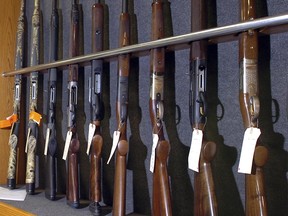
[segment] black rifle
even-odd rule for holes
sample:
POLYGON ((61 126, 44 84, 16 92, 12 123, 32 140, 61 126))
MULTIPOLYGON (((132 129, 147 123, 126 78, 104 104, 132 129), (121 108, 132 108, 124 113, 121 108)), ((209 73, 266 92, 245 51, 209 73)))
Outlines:
MULTIPOLYGON (((56 149, 57 149, 56 130, 55 126, 56 120, 56 95, 57 73, 57 69, 52 67, 49 71, 49 80, 48 84, 49 88, 48 113, 48 122, 46 136, 45 148, 44 153, 46 155, 46 177, 45 194, 47 198, 51 200, 55 200, 56 194, 56 149)), ((57 0, 52 0, 52 10, 50 26, 51 26, 50 39, 50 62, 56 61, 58 58, 58 41, 59 21, 59 17, 57 9, 57 0)))
MULTIPOLYGON (((102 199, 101 188, 101 157, 103 144, 103 140, 101 132, 101 122, 104 116, 104 105, 102 99, 102 86, 103 60, 92 60, 92 67, 89 80, 89 101, 92 113, 92 120, 89 126, 88 141, 88 145, 87 154, 89 154, 90 145, 91 145, 90 158, 90 203, 89 208, 91 212, 95 215, 99 215, 101 212, 101 207, 99 203, 102 199)), ((104 18, 104 8, 102 4, 101 5, 99 0, 92 7, 92 46, 93 52, 98 52, 103 50, 104 18)))
MULTIPOLYGON (((38 72, 34 71, 36 72, 31 72, 30 77, 30 101, 29 107, 30 111, 29 116, 28 133, 26 143, 26 148, 25 150, 27 154, 26 177, 26 190, 28 194, 35 194, 35 157, 38 133, 38 129, 40 122, 41 118, 40 114, 36 112, 37 110, 38 85, 38 72)), ((31 62, 31 66, 35 66, 35 65, 39 64, 39 60, 40 52, 39 48, 40 40, 40 0, 34 0, 34 10, 32 18, 32 41, 31 62)))

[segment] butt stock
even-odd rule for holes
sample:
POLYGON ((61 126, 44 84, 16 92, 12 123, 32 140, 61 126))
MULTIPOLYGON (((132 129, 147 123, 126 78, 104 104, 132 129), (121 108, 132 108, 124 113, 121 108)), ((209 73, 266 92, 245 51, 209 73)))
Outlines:
MULTIPOLYGON (((258 128, 258 118, 260 110, 258 77, 258 32, 252 29, 240 34, 239 56, 240 72, 240 95, 239 93, 240 108, 245 129, 254 127, 258 128)), ((259 215, 264 216, 268 214, 267 209, 267 203, 264 186, 264 177, 262 168, 266 162, 268 157, 268 151, 266 147, 262 146, 257 143, 254 154, 252 170, 251 174, 246 174, 245 176, 246 194, 245 209, 247 216, 254 216, 259 215)), ((241 21, 251 20, 256 18, 256 5, 255 0, 241 0, 241 21)))
MULTIPOLYGON (((128 80, 130 69, 130 55, 128 54, 118 56, 118 65, 117 92, 116 115, 118 127, 117 131, 120 133, 115 155, 116 155, 116 165, 114 177, 113 209, 112 214, 114 216, 120 216, 125 215, 126 205, 126 158, 129 150, 129 146, 126 135, 127 122, 128 112, 128 80)), ((130 16, 128 10, 128 0, 122 0, 122 11, 120 15, 120 20, 119 27, 120 25, 119 40, 119 46, 122 47, 130 45, 130 16)))
MULTIPOLYGON (((207 41, 201 40, 203 41, 196 41, 192 42, 190 52, 190 100, 189 104, 190 122, 194 130, 200 130, 204 131, 207 119, 207 100, 206 96, 207 76, 207 41)), ((217 203, 213 178, 212 174, 211 163, 216 153, 216 144, 213 142, 209 142, 205 141, 205 132, 202 142, 202 146, 200 151, 198 172, 194 172, 194 216, 214 216, 218 215, 217 203)), ((192 0, 191 3, 192 12, 191 21, 191 28, 192 32, 203 30, 207 28, 207 4, 206 0, 192 0)), ((193 136, 191 146, 194 145, 193 136)), ((194 160, 194 158, 190 159, 190 155, 188 160, 194 160)))
MULTIPOLYGON (((104 107, 102 99, 102 87, 103 65, 103 60, 92 60, 92 67, 90 77, 90 95, 89 100, 92 113, 92 120, 89 127, 89 132, 88 136, 93 136, 91 141, 90 160, 90 193, 89 197, 90 201, 89 210, 95 215, 101 215, 101 208, 100 203, 102 199, 101 180, 101 159, 103 143, 103 138, 101 132, 101 121, 104 116, 104 107)), ((92 7, 92 46, 93 52, 98 52, 103 50, 104 22, 104 7, 98 0, 92 7)))
MULTIPOLYGON (((164 112, 164 89, 165 59, 165 48, 158 48, 150 50, 151 81, 150 98, 149 103, 150 115, 153 131, 153 139, 152 158, 155 152, 155 159, 151 159, 154 169, 151 170, 151 163, 149 168, 153 173, 153 184, 152 207, 152 215, 172 215, 172 207, 170 191, 169 178, 167 170, 167 165, 170 148, 169 142, 165 140, 162 123, 164 112)), ((154 0, 152 4, 152 40, 156 40, 164 38, 164 26, 163 5, 163 1, 154 0)))
MULTIPOLYGON (((78 87, 78 64, 74 64, 69 66, 68 79, 68 131, 65 144, 69 145, 68 151, 67 172, 67 179, 66 192, 67 204, 75 208, 79 208, 79 186, 78 177, 79 173, 78 166, 78 157, 80 146, 80 142, 78 138, 76 124, 77 101, 78 87)), ((71 24, 70 47, 70 57, 76 57, 79 53, 79 10, 77 0, 72 0, 71 20, 71 24)))

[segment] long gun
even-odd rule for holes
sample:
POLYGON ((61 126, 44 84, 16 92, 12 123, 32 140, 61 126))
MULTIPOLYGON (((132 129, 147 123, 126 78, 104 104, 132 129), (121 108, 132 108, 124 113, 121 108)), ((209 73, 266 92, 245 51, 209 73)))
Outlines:
MULTIPOLYGON (((195 171, 194 174, 194 216, 205 216, 207 215, 214 216, 218 215, 217 210, 217 204, 213 179, 211 167, 211 162, 216 154, 216 144, 213 142, 209 142, 204 139, 199 137, 199 134, 204 132, 207 118, 207 101, 206 97, 207 65, 207 40, 193 41, 190 48, 190 99, 189 106, 190 122, 193 129, 192 143, 189 155, 189 160, 195 160, 197 166, 191 168, 195 171), (191 152, 195 149, 192 145, 196 146, 195 140, 199 140, 198 155, 191 152)), ((191 21, 191 28, 192 32, 203 30, 207 28, 207 23, 206 19, 207 15, 206 0, 192 0, 191 3, 192 12, 191 21)))
MULTIPOLYGON (((89 100, 90 105, 92 113, 92 121, 89 126, 88 141, 88 145, 87 154, 89 154, 90 145, 91 145, 90 156, 90 203, 89 208, 91 212, 95 215, 101 215, 101 208, 100 203, 102 199, 101 186, 101 159, 103 143, 103 138, 101 132, 101 122, 104 117, 104 107, 102 99, 102 87, 103 65, 103 60, 92 60, 92 67, 90 75, 89 100)), ((98 52, 103 50, 104 19, 104 8, 99 0, 92 6, 92 46, 93 52, 98 52)))
MULTIPOLYGON (((245 32, 241 33, 240 38, 239 56, 240 74, 240 87, 239 98, 242 117, 245 129, 251 129, 258 128, 258 120, 260 108, 259 96, 258 75, 258 35, 257 31, 252 29, 245 32)), ((268 157, 268 151, 264 146, 260 146, 257 142, 253 158, 252 173, 245 175, 246 193, 246 215, 249 216, 259 215, 263 216, 267 215, 267 202, 264 187, 264 176, 262 168, 266 162, 268 157)), ((255 0, 241 0, 241 21, 246 21, 255 19, 256 9, 255 0)))
MULTIPOLYGON (((22 78, 21 74, 16 74, 14 80, 14 97, 13 110, 13 114, 5 120, 0 121, 0 128, 11 128, 10 133, 9 141, 10 151, 8 164, 7 181, 7 187, 10 189, 15 189, 16 185, 16 180, 17 158, 17 151, 19 139, 20 117, 21 94, 22 78)), ((21 0, 20 12, 17 24, 16 44, 15 67, 16 70, 23 67, 24 47, 24 43, 25 35, 24 37, 25 25, 25 9, 24 0, 21 0)))
MULTIPOLYGON (((118 126, 118 130, 114 132, 113 140, 113 144, 112 149, 117 143, 116 150, 116 166, 114 180, 113 209, 112 213, 114 216, 121 216, 125 215, 126 201, 126 157, 128 153, 129 146, 126 135, 127 120, 128 114, 128 79, 130 68, 130 55, 128 54, 118 56, 118 65, 117 88, 117 94, 116 115, 118 126)), ((130 44, 130 17, 128 11, 128 0, 122 0, 122 12, 120 15, 120 21, 119 46, 122 47, 126 46, 130 44)))
MULTIPOLYGON (((76 124, 77 99, 78 87, 78 64, 69 65, 68 82, 68 130, 66 138, 63 159, 66 159, 68 152, 67 169, 67 177, 66 194, 67 204, 72 207, 77 208, 79 207, 79 199, 78 164, 78 155, 80 147, 80 142, 78 138, 76 124)), ((72 0, 71 21, 70 47, 70 57, 76 57, 79 53, 79 11, 78 7, 77 0, 72 0)))
MULTIPOLYGON (((57 69, 52 67, 49 71, 49 80, 48 84, 49 88, 48 113, 48 124, 46 134, 46 139, 45 144, 44 155, 46 155, 46 177, 45 194, 46 198, 51 200, 55 200, 56 196, 56 152, 57 146, 55 122, 56 124, 56 96, 57 74, 57 69)), ((52 11, 50 25, 51 30, 50 33, 50 62, 56 61, 58 58, 58 41, 59 21, 59 17, 57 7, 57 0, 52 0, 52 11)))
MULTIPOLYGON (((38 72, 35 71, 30 73, 30 95, 29 114, 28 133, 26 143, 26 148, 25 150, 27 154, 26 175, 26 190, 28 194, 35 194, 35 165, 36 151, 39 123, 40 125, 41 115, 37 111, 38 86, 38 72)), ((40 50, 39 51, 40 35, 40 0, 34 0, 34 9, 32 19, 32 41, 31 62, 30 66, 34 66, 39 64, 40 50)))
MULTIPOLYGON (((150 66, 151 82, 149 106, 151 123, 152 123, 153 133, 153 145, 150 165, 150 169, 153 173, 153 187, 152 210, 152 215, 165 215, 167 216, 172 215, 171 199, 169 182, 169 178, 167 170, 167 163, 170 150, 170 146, 169 142, 165 140, 163 129, 164 101, 164 85, 165 63, 165 48, 155 48, 150 51, 151 60, 150 61, 150 66)), ((152 40, 164 38, 164 27, 163 4, 162 0, 154 0, 152 4, 152 40)))

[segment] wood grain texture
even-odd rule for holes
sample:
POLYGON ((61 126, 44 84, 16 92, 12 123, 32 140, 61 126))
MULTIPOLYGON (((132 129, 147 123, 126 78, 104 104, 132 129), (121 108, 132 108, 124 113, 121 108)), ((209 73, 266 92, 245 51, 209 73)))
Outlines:
POLYGON ((13 216, 34 216, 34 214, 30 213, 27 212, 22 210, 9 205, 4 203, 0 202, 0 216, 8 216, 6 215, 13 216))
MULTIPOLYGON (((19 16, 20 2, 19 0, 0 0, 0 12, 1 16, 0 23, 0 71, 13 70, 14 68, 15 45, 16 43, 16 31, 18 16, 19 16)), ((0 80, 0 96, 1 100, 0 107, 0 119, 4 119, 8 116, 12 114, 13 110, 13 88, 14 78, 3 78, 1 75, 0 80)), ((0 155, 0 184, 6 183, 7 176, 7 172, 9 149, 8 142, 10 130, 0 130, 0 144, 1 148, 0 155)))

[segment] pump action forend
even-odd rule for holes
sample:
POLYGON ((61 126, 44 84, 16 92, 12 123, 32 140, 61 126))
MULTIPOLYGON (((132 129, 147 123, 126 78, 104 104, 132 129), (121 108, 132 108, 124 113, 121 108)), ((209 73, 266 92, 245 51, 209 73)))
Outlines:
MULTIPOLYGON (((190 99, 189 106, 190 122, 193 129, 191 148, 189 154, 189 168, 194 170, 194 216, 214 216, 218 215, 217 210, 217 204, 211 166, 211 162, 216 154, 216 143, 206 141, 203 135, 207 118, 207 101, 206 97, 207 75, 207 41, 202 40, 192 42, 190 50, 190 99), (200 155, 193 152, 195 141, 199 139, 201 140, 200 155), (190 165, 191 160, 196 160, 196 166, 190 165)), ((207 9, 206 0, 191 0, 192 15, 191 18, 191 28, 192 32, 203 30, 207 28, 207 9)))
MULTIPOLYGON (((57 147, 56 132, 56 99, 57 74, 57 69, 52 67, 49 71, 48 91, 49 95, 48 106, 48 122, 46 134, 45 146, 44 155, 46 155, 46 177, 45 194, 46 198, 51 200, 55 200, 56 196, 56 152, 57 147)), ((58 43, 59 21, 59 17, 57 7, 57 0, 52 0, 52 10, 50 24, 51 31, 50 32, 50 62, 58 60, 58 43)))
MULTIPOLYGON (((165 64, 165 48, 155 48, 150 51, 150 74, 151 78, 150 85, 150 97, 149 104, 150 116, 153 132, 153 144, 150 165, 150 171, 153 172, 153 184, 152 207, 152 215, 163 215, 167 216, 172 215, 171 199, 169 182, 169 178, 167 170, 167 163, 170 150, 170 146, 169 142, 165 140, 163 128, 164 102, 164 86, 165 64)), ((162 0, 154 0, 152 4, 152 40, 155 40, 164 38, 164 27, 163 4, 162 0)))
MULTIPOLYGON (((90 149, 90 203, 89 208, 91 212, 95 215, 101 215, 101 208, 100 203, 102 199, 101 180, 101 159, 103 143, 103 138, 101 132, 101 122, 104 117, 104 106, 102 98, 102 87, 103 65, 103 60, 92 60, 92 66, 89 81, 89 100, 91 111, 92 117, 91 122, 89 125, 88 144, 87 155, 90 149)), ((98 52, 103 50, 104 22, 104 8, 99 0, 92 6, 92 48, 94 53, 98 52)))
MULTIPOLYGON (((26 190, 28 194, 35 194, 35 162, 38 132, 38 128, 41 120, 41 115, 37 111, 38 87, 38 72, 36 71, 30 74, 30 85, 29 116, 28 133, 26 143, 27 162, 26 171, 26 190)), ((32 19, 32 31, 31 64, 29 65, 34 66, 39 64, 40 50, 39 51, 40 39, 40 0, 34 0, 34 9, 32 19)))

